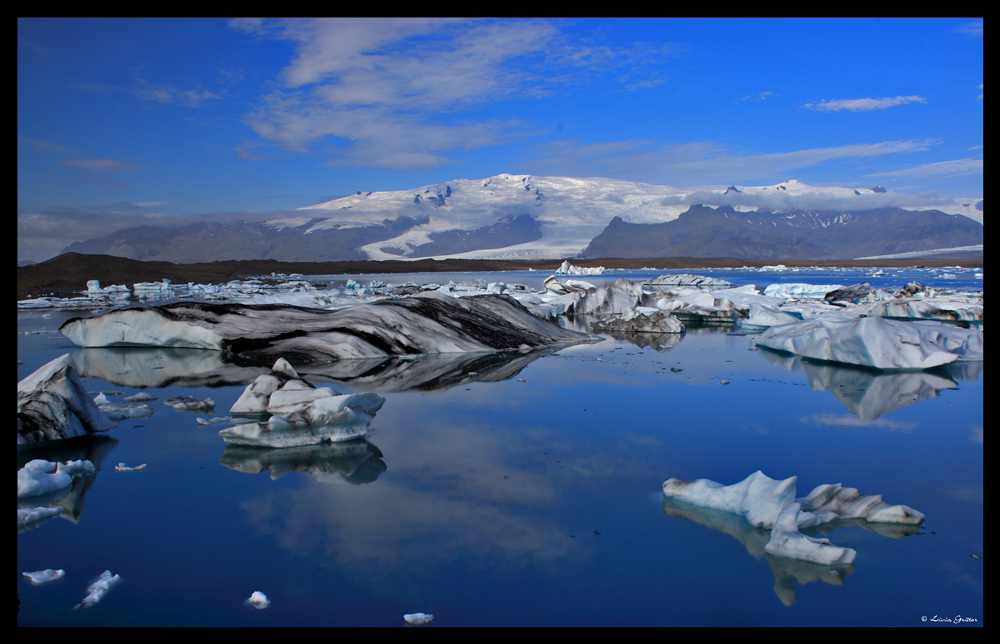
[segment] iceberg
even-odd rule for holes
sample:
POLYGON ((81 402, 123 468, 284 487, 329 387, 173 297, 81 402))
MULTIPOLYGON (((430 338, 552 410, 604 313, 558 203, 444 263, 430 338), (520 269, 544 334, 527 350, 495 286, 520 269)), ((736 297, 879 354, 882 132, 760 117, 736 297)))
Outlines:
POLYGON ((769 327, 800 322, 800 318, 772 307, 755 303, 749 304, 748 317, 741 321, 741 325, 747 327, 769 327))
POLYGON ((102 412, 90 397, 78 376, 75 363, 68 353, 43 366, 18 383, 18 404, 17 427, 19 445, 61 439, 110 430, 118 425, 102 412))
POLYGON ((92 607, 101 601, 111 589, 121 581, 120 575, 112 575, 109 570, 106 570, 87 588, 88 594, 83 600, 81 604, 74 606, 75 609, 92 607))
POLYGON ((666 274, 657 277, 644 283, 645 286, 681 286, 709 290, 719 290, 736 288, 736 284, 723 279, 691 274, 666 274))
POLYGON ((573 266, 568 260, 564 260, 559 268, 554 273, 561 275, 601 275, 605 271, 604 267, 594 267, 590 268, 573 266))
POLYGON ((176 410, 184 412, 208 412, 214 410, 214 401, 208 397, 205 401, 200 401, 193 397, 184 395, 180 395, 163 401, 163 404, 176 410))
POLYGON ((148 308, 111 311, 97 317, 70 319, 59 330, 80 347, 165 346, 211 349, 250 359, 271 360, 283 357, 298 365, 324 363, 334 360, 424 354, 529 350, 543 346, 594 341, 593 336, 561 328, 558 324, 540 319, 508 295, 478 295, 456 299, 430 290, 407 297, 330 310, 281 305, 214 304, 186 302, 148 308))
POLYGON ((245 388, 244 392, 229 411, 234 414, 270 416, 260 422, 245 423, 221 430, 220 434, 227 443, 239 445, 275 447, 292 447, 327 442, 341 442, 363 437, 376 413, 386 401, 383 397, 371 392, 343 395, 326 386, 319 388, 300 378, 292 366, 282 358, 275 363, 270 374, 263 374, 245 388))
POLYGON ((852 549, 837 547, 825 539, 806 536, 801 530, 848 520, 861 520, 874 524, 889 524, 918 527, 925 519, 925 515, 907 506, 886 504, 880 495, 861 495, 856 488, 846 488, 838 484, 820 485, 803 498, 795 498, 797 477, 776 481, 757 471, 741 482, 728 486, 704 479, 685 481, 672 478, 663 483, 663 496, 674 502, 680 501, 700 508, 716 510, 744 517, 750 526, 770 530, 770 537, 764 549, 766 553, 775 556, 829 566, 852 564, 857 553, 852 549))
POLYGON ((846 318, 825 317, 821 316, 799 322, 770 327, 760 335, 756 342, 758 346, 784 351, 819 360, 851 364, 879 369, 928 369, 958 360, 983 361, 983 330, 952 327, 933 321, 900 321, 880 317, 846 318))
POLYGON ((411 614, 404 614, 404 619, 408 625, 425 625, 432 622, 434 618, 433 614, 419 613, 415 613, 411 614))
POLYGON ((676 317, 666 312, 657 310, 646 312, 647 310, 630 309, 624 313, 605 317, 593 323, 592 328, 593 332, 623 333, 684 334, 685 330, 684 324, 676 317))
POLYGON ((29 462, 18 471, 18 499, 48 495, 59 491, 72 485, 73 479, 85 474, 92 474, 96 471, 93 463, 85 460, 69 461, 65 463, 55 463, 40 459, 36 459, 29 462))
POLYGON ((246 600, 246 604, 260 610, 267 608, 271 603, 265 594, 259 591, 254 591, 251 596, 251 597, 246 600))
POLYGON ((899 319, 926 319, 943 321, 953 323, 973 323, 982 326, 983 320, 983 306, 966 302, 937 299, 930 301, 926 298, 900 298, 878 303, 869 311, 869 315, 899 319))
POLYGON ((815 285, 804 283, 773 283, 766 287, 764 293, 765 296, 783 299, 796 299, 801 298, 824 299, 827 294, 833 291, 845 288, 841 285, 815 285))
POLYGON ((33 508, 18 508, 17 513, 17 523, 18 533, 37 527, 52 517, 62 514, 65 508, 61 507, 37 507, 33 508))
POLYGON ((37 585, 45 583, 63 577, 65 574, 65 570, 61 569, 47 569, 33 572, 23 572, 22 575, 30 580, 32 584, 37 585))

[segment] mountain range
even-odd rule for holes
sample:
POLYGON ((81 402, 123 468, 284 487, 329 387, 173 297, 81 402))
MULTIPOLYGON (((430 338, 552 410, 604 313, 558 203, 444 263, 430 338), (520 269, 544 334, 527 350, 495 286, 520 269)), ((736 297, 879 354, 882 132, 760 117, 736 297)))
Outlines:
POLYGON ((337 261, 433 258, 496 259, 527 259, 625 257, 711 257, 840 259, 982 245, 982 200, 938 199, 933 210, 914 210, 912 198, 881 188, 815 187, 792 180, 772 186, 738 186, 683 189, 602 178, 539 177, 503 174, 482 180, 458 180, 411 190, 385 192, 365 191, 269 219, 264 214, 255 221, 220 223, 206 222, 175 227, 129 227, 106 236, 72 244, 62 251, 184 263, 223 260, 337 261))

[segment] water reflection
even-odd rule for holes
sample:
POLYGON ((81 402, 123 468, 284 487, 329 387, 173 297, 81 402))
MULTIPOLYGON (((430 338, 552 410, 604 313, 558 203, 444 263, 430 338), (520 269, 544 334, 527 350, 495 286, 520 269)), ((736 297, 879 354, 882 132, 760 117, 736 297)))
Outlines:
POLYGON ((277 480, 290 471, 305 472, 324 483, 347 483, 353 485, 373 483, 387 468, 382 458, 383 454, 376 446, 363 439, 352 441, 282 448, 253 447, 228 444, 220 459, 221 464, 236 471, 255 474, 270 470, 271 480, 277 480))
MULTIPOLYGON (((436 392, 475 382, 497 382, 514 378, 527 365, 545 355, 551 354, 554 349, 542 349, 526 353, 513 352, 448 354, 345 360, 299 369, 299 375, 309 380, 339 383, 359 391, 401 392, 406 391, 436 392)), ((139 388, 244 386, 260 375, 270 373, 270 365, 257 365, 227 361, 223 352, 193 349, 137 348, 83 348, 72 354, 82 376, 99 378, 115 385, 139 388)))
MULTIPOLYGON (((785 606, 792 606, 796 601, 795 584, 803 585, 817 581, 840 587, 855 569, 853 564, 830 566, 773 556, 764 552, 771 535, 769 530, 753 526, 741 516, 726 512, 696 506, 664 496, 662 506, 664 514, 684 518, 729 535, 738 540, 755 559, 766 559, 775 578, 774 587, 775 594, 785 606)), ((815 535, 804 530, 804 534, 815 535)))
POLYGON ((793 371, 804 371, 814 391, 829 391, 861 421, 875 421, 882 415, 937 396, 943 389, 956 389, 958 385, 955 379, 975 379, 979 374, 981 363, 965 363, 956 367, 948 366, 931 370, 907 372, 888 372, 834 363, 821 362, 782 352, 778 352, 761 347, 760 354, 765 356, 772 364, 793 371))
MULTIPOLYGON (((31 460, 40 459, 52 462, 63 462, 77 460, 90 460, 96 468, 93 473, 86 473, 74 478, 71 486, 57 490, 47 495, 37 496, 18 501, 18 509, 27 509, 41 507, 63 508, 62 512, 58 516, 74 523, 80 523, 84 510, 84 497, 96 481, 102 462, 119 441, 111 437, 91 434, 66 440, 47 442, 18 449, 18 470, 31 460)), ((19 530, 20 532, 38 527, 54 517, 50 517, 32 523, 19 530)))

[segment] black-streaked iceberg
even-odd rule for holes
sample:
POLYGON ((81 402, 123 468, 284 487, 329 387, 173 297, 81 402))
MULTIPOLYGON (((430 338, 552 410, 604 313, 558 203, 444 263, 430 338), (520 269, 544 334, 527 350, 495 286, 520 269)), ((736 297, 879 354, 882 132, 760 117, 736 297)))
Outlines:
POLYGON ((53 440, 59 440, 88 434, 92 432, 103 432, 118 426, 98 408, 79 379, 74 361, 68 353, 43 366, 18 383, 17 441, 18 445, 53 440))
POLYGON ((79 346, 166 346, 210 349, 249 359, 272 360, 283 357, 295 365, 314 364, 344 359, 427 354, 528 350, 544 346, 592 341, 593 337, 566 329, 535 316, 508 295, 488 295, 454 298, 433 291, 402 298, 358 305, 333 311, 284 305, 224 305, 188 302, 148 308, 111 311, 98 317, 70 319, 59 330, 79 346))

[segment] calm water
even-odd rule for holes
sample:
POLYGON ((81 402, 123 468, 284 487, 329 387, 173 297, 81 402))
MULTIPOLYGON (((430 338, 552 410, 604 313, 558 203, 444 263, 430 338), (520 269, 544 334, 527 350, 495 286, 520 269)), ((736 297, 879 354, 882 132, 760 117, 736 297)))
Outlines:
MULTIPOLYGON (((751 336, 723 328, 674 338, 613 339, 507 362, 468 356, 385 366, 377 377, 336 371, 306 376, 342 391, 377 390, 387 397, 367 441, 291 451, 238 449, 226 445, 216 432, 227 425, 200 426, 195 419, 213 415, 176 412, 161 401, 179 394, 211 399, 222 416, 259 371, 222 364, 204 353, 92 350, 76 354, 90 391, 120 392, 112 402, 142 390, 157 396, 152 417, 123 421, 108 434, 69 449, 19 450, 19 460, 90 458, 101 470, 77 496, 72 519, 58 517, 18 535, 18 625, 135 626, 402 626, 404 613, 433 613, 433 626, 946 626, 968 617, 983 625, 983 562, 969 556, 983 554, 983 367, 895 375, 809 363, 754 348, 751 336), (821 483, 840 483, 926 513, 926 525, 912 536, 888 536, 856 526, 837 529, 826 537, 858 552, 854 567, 835 571, 763 557, 767 535, 732 520, 664 505, 660 486, 668 477, 735 483, 758 469, 774 479, 797 476, 800 497, 821 483), (105 569, 124 578, 98 606, 77 610, 88 585, 105 569), (62 567, 65 578, 33 587, 20 573, 62 567), (243 605, 255 590, 273 601, 265 611, 243 605), (118 463, 149 466, 144 472, 115 473, 118 463)), ((76 347, 55 330, 74 312, 18 313, 18 379, 76 347)), ((911 278, 941 287, 925 274, 870 277, 825 273, 738 276, 732 271, 711 273, 762 288, 775 280, 849 284, 861 281, 896 289, 911 278)), ((476 278, 522 283, 545 274, 427 277, 438 283, 476 278)), ((968 273, 946 282, 982 288, 968 273)), ((615 272, 586 281, 632 275, 615 272)))

